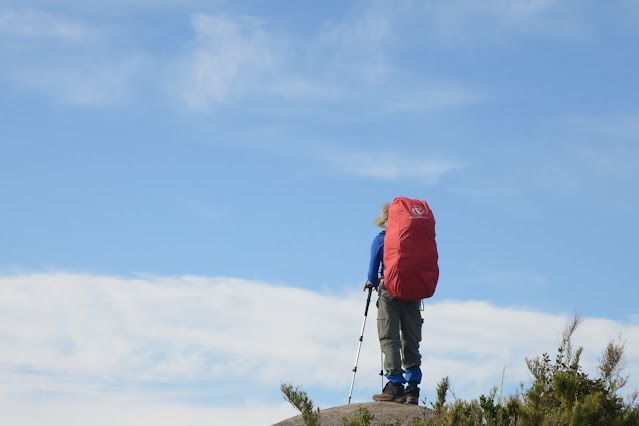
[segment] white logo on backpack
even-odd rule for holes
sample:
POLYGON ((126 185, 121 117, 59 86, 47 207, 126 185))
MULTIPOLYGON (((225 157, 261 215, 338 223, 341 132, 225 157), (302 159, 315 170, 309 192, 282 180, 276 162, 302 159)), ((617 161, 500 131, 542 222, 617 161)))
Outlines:
POLYGON ((423 206, 418 205, 414 205, 411 210, 413 214, 418 216, 409 216, 409 219, 429 219, 429 216, 424 216, 425 212, 425 210, 423 206))

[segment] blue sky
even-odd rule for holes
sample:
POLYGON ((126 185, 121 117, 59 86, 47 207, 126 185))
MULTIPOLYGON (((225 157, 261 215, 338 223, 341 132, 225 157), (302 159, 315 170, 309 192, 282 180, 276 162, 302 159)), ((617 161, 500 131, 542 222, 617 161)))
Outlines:
MULTIPOLYGON (((84 415, 129 425, 162 411, 154 421, 188 418, 192 424, 241 416, 244 424, 265 424, 294 414, 278 394, 281 380, 303 385, 323 407, 345 404, 365 299, 360 290, 366 276, 370 242, 378 230, 371 224, 382 203, 400 195, 428 200, 437 220, 441 275, 437 293, 425 305, 425 395, 442 376, 450 375, 459 395, 472 398, 498 384, 506 363, 511 388, 527 380, 523 358, 554 351, 561 326, 577 310, 586 318, 580 334, 592 369, 604 344, 620 334, 627 343, 632 386, 639 387, 639 321, 637 299, 639 137, 637 27, 639 5, 631 0, 614 2, 535 0, 351 2, 240 1, 4 0, 0 2, 0 274, 2 341, 0 407, 14 424, 39 424, 34 410, 64 423, 74 402, 83 401, 84 415), (124 405, 120 418, 109 418, 112 407, 124 405), (245 407, 260 407, 262 415, 251 418, 245 407)), ((378 356, 373 313, 368 326, 355 395, 364 401, 377 389, 378 356)))

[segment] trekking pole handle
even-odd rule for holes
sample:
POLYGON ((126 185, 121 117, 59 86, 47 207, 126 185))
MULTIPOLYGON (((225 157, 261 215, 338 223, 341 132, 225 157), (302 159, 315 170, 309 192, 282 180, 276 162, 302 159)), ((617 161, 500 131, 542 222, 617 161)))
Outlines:
POLYGON ((369 286, 368 291, 367 299, 366 304, 364 316, 366 317, 367 316, 371 298, 372 292, 372 286, 369 286))

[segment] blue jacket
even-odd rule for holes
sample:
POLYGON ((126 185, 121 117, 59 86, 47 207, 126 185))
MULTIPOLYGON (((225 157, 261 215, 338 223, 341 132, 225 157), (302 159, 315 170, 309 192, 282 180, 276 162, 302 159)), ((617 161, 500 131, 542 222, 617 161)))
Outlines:
POLYGON ((371 247, 371 254, 368 273, 368 279, 373 287, 377 287, 378 283, 378 276, 380 264, 383 265, 383 252, 385 233, 387 231, 383 231, 376 236, 373 240, 371 247))

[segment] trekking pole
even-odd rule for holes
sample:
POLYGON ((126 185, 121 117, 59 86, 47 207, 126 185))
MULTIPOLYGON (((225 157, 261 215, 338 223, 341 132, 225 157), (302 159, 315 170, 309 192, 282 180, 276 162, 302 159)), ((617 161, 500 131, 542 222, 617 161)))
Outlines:
MULTIPOLYGON (((380 364, 381 366, 379 376, 380 374, 381 384, 381 388, 383 394, 384 384, 384 354, 382 350, 381 349, 381 343, 380 345, 380 358, 381 362, 380 364)), ((381 294, 381 290, 383 286, 384 280, 384 266, 382 263, 379 279, 379 286, 380 296, 381 294)))
POLYGON ((350 404, 351 400, 354 383, 355 377, 357 370, 357 366, 363 338, 366 321, 369 306, 371 298, 372 291, 372 287, 368 287, 368 294, 365 309, 363 321, 357 352, 356 354, 355 365, 353 369, 353 375, 349 393, 348 404, 350 404))

